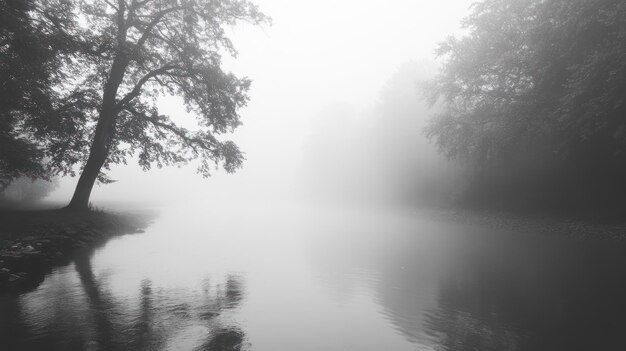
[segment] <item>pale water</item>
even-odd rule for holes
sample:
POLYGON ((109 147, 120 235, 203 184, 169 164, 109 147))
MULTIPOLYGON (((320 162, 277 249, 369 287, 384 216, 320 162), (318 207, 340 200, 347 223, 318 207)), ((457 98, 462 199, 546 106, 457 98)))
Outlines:
POLYGON ((37 289, 15 296, 0 296, 0 350, 245 350, 268 351, 293 350, 344 350, 626 350, 626 261, 622 244, 604 245, 536 235, 525 230, 493 229, 450 223, 416 210, 358 210, 318 208, 297 209, 230 206, 226 208, 163 209, 160 217, 143 233, 115 238, 94 251, 81 254, 71 264, 54 269, 37 289))

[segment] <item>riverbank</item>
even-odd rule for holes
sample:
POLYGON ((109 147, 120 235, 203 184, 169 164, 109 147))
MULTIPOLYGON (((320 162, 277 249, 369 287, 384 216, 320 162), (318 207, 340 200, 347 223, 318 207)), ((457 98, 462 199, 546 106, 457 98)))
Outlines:
POLYGON ((81 250, 93 249, 115 236, 141 232, 149 225, 156 213, 142 212, 117 213, 101 211, 71 212, 63 210, 36 210, 34 211, 0 211, 0 292, 5 291, 16 292, 23 291, 36 287, 44 278, 46 273, 56 266, 69 263, 74 254, 81 250))
POLYGON ((522 233, 529 233, 552 236, 560 236, 578 240, 626 240, 626 219, 612 217, 608 218, 558 215, 552 214, 523 213, 489 210, 476 210, 447 208, 439 210, 427 210, 429 216, 443 222, 452 222, 475 227, 510 230, 522 233))

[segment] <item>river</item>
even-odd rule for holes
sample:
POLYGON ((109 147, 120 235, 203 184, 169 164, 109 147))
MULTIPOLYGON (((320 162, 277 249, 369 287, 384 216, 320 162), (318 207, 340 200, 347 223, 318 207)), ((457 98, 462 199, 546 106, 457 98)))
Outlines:
POLYGON ((22 294, 0 296, 0 350, 254 350, 258 351, 319 350, 626 350, 626 255, 622 244, 578 241, 559 236, 538 235, 523 229, 497 229, 453 223, 416 210, 384 210, 311 207, 305 210, 294 207, 233 206, 167 208, 145 232, 114 238, 100 248, 79 254, 70 264, 55 268, 36 289, 22 294))

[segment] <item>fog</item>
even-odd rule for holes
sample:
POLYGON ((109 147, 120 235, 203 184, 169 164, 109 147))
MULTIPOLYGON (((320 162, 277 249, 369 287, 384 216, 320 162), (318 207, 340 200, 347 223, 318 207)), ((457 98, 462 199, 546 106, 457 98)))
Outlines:
POLYGON ((252 0, 271 22, 244 0, 202 1, 36 1, 0 3, 0 79, 0 96, 14 93, 17 103, 0 103, 0 349, 31 350, 394 350, 625 350, 624 325, 626 283, 626 120, 626 3, 612 0, 584 1, 556 0, 388 0, 252 0), (41 8, 57 16, 31 36, 26 32, 49 19, 41 8), (222 25, 238 53, 228 56, 229 41, 221 39, 222 25), (92 185, 102 169, 113 183, 92 185), (61 37, 52 50, 47 30, 61 37), (55 25, 66 21, 69 29, 56 32, 55 25), (61 14, 78 14, 76 25, 61 14), (205 179, 207 161, 217 164, 205 179), (30 211, 43 198, 43 211, 30 211), (188 162, 180 167, 153 167, 188 162))
MULTIPOLYGON (((243 125, 231 136, 245 153, 246 160, 242 169, 232 176, 218 169, 209 180, 197 175, 193 163, 181 168, 154 169, 144 173, 136 164, 114 165, 108 175, 118 182, 94 187, 91 203, 116 201, 152 204, 227 202, 308 199, 312 189, 324 189, 322 198, 332 201, 354 197, 355 189, 345 189, 344 183, 363 179, 362 174, 367 173, 366 180, 354 185, 367 190, 364 200, 383 199, 399 191, 388 186, 390 182, 407 183, 394 177, 410 177, 416 169, 430 169, 435 161, 426 157, 419 166, 421 150, 430 155, 433 149, 425 140, 419 126, 423 124, 428 112, 421 99, 418 82, 433 75, 436 67, 434 51, 438 42, 447 36, 460 33, 459 20, 467 14, 471 1, 459 0, 433 1, 278 1, 264 0, 256 2, 263 11, 272 17, 272 25, 260 27, 245 25, 231 28, 231 36, 239 56, 226 59, 225 66, 237 74, 248 76, 253 80, 248 106, 241 111, 243 125), (325 196, 335 191, 335 198, 325 196), (396 124, 385 122, 395 118, 396 124), (379 142, 370 143, 372 137, 379 142)), ((179 99, 172 97, 160 99, 160 106, 175 122, 192 127, 195 119, 186 113, 179 99)), ((77 179, 66 178, 49 198, 54 201, 69 202, 77 179)))

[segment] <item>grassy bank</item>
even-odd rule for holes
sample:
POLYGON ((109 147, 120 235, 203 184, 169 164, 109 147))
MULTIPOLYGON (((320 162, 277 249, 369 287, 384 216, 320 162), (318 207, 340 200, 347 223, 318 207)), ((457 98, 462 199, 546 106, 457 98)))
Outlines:
POLYGON ((142 232, 149 224, 156 214, 148 212, 140 212, 118 213, 98 211, 73 212, 62 210, 35 210, 31 211, 0 211, 0 291, 22 291, 36 286, 41 282, 48 271, 56 265, 68 263, 76 252, 80 250, 89 250, 105 242, 108 238, 119 235, 142 232))

